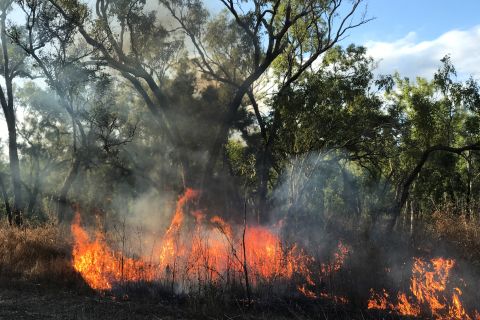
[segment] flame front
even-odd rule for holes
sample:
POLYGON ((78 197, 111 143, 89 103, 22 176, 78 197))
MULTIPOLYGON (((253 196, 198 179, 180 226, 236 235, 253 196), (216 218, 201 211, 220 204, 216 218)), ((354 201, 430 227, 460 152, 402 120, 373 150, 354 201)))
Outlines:
MULTIPOLYGON (((298 292, 308 298, 313 299, 321 298, 343 304, 348 303, 348 299, 325 291, 325 282, 343 268, 351 249, 340 241, 330 263, 317 263, 314 257, 308 254, 297 245, 287 246, 280 240, 278 227, 270 228, 259 226, 238 226, 234 228, 217 215, 209 219, 201 211, 194 211, 188 214, 187 205, 197 197, 198 192, 189 189, 179 198, 170 224, 154 252, 155 259, 142 258, 134 259, 110 248, 107 244, 104 233, 98 231, 92 240, 80 224, 80 217, 78 212, 71 226, 74 243, 72 254, 72 263, 75 270, 80 273, 88 285, 95 290, 110 290, 115 286, 126 282, 153 281, 164 281, 177 286, 182 290, 194 289, 193 284, 209 283, 213 284, 242 283, 248 277, 251 286, 278 281, 295 281, 298 292)), ((384 289, 379 293, 372 289, 367 309, 378 309, 406 316, 426 316, 436 319, 480 319, 480 315, 475 309, 471 314, 462 304, 462 290, 449 284, 449 276, 456 263, 453 259, 436 258, 429 261, 415 257, 413 262, 409 293, 401 292, 391 295, 384 289)))
POLYGON ((435 258, 428 261, 419 258, 415 258, 412 268, 412 275, 410 281, 410 287, 411 295, 402 292, 398 292, 396 304, 389 301, 389 295, 385 289, 380 294, 371 289, 371 296, 368 302, 368 309, 375 309, 386 310, 407 316, 420 316, 424 312, 435 319, 461 319, 465 320, 472 319, 480 319, 479 313, 475 310, 472 317, 467 313, 461 301, 462 290, 454 286, 453 290, 448 290, 448 281, 450 273, 455 264, 454 259, 435 258))
MULTIPOLYGON (((148 281, 166 281, 179 284, 184 290, 193 283, 200 283, 222 281, 243 282, 247 273, 251 285, 255 286, 261 283, 293 279, 302 282, 298 287, 299 292, 311 298, 326 297, 325 293, 319 295, 314 292, 316 286, 312 269, 316 264, 315 259, 296 246, 285 246, 278 235, 278 228, 270 228, 259 226, 238 226, 234 228, 217 215, 208 220, 205 214, 195 211, 188 214, 187 205, 197 197, 199 192, 189 189, 179 198, 170 224, 158 245, 153 251, 156 258, 149 264, 147 257, 136 259, 125 257, 123 253, 114 251, 108 246, 103 233, 97 232, 93 241, 81 226, 78 213, 71 227, 74 241, 72 265, 82 276, 91 288, 98 290, 108 290, 117 284, 125 282, 148 281)), ((319 264, 320 274, 325 275, 339 271, 348 253, 348 248, 341 242, 331 264, 319 264)), ((331 295, 331 299, 344 303, 346 298, 331 295)))
POLYGON ((107 245, 102 233, 97 232, 95 240, 91 241, 87 233, 80 225, 80 215, 77 213, 72 224, 71 229, 74 241, 74 245, 72 255, 72 261, 74 269, 79 272, 90 287, 97 290, 107 290, 112 288, 112 284, 124 281, 130 281, 153 280, 154 271, 151 266, 147 264, 143 261, 125 257, 120 253, 112 251, 107 245))

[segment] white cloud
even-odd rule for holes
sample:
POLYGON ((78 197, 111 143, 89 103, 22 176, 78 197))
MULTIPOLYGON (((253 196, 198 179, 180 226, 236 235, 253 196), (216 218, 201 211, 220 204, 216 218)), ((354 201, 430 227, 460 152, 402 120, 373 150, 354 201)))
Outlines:
POLYGON ((397 71, 403 76, 414 78, 417 76, 431 78, 433 74, 441 64, 440 59, 446 55, 449 54, 460 78, 466 78, 471 75, 476 78, 480 78, 480 25, 467 30, 453 30, 445 33, 435 39, 426 41, 418 41, 416 34, 412 31, 404 37, 392 42, 388 42, 370 41, 365 44, 368 50, 369 54, 379 62, 377 73, 382 74, 390 74, 397 71))

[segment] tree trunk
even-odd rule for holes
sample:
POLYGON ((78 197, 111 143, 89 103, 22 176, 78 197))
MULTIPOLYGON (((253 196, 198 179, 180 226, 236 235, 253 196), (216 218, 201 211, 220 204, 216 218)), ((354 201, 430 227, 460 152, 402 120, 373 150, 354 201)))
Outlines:
POLYGON ((9 157, 11 176, 13 189, 14 199, 13 206, 12 210, 15 224, 20 226, 22 223, 22 218, 23 202, 21 186, 21 179, 19 159, 17 147, 17 142, 15 122, 15 115, 10 115, 7 117, 6 115, 7 124, 9 135, 9 157))
POLYGON ((9 202, 8 196, 3 179, 2 175, 0 173, 0 190, 2 194, 7 215, 7 218, 10 226, 12 225, 13 221, 12 213, 9 202))
POLYGON ((30 194, 27 207, 26 214, 27 215, 31 217, 33 215, 40 187, 40 170, 38 161, 39 161, 37 157, 35 160, 34 170, 35 172, 35 177, 33 183, 33 187, 30 194))
POLYGON ((467 208, 466 217, 467 220, 470 220, 472 215, 472 208, 471 197, 472 193, 473 171, 471 152, 469 151, 465 158, 466 158, 467 162, 467 185, 466 204, 467 208))
POLYGON ((13 81, 9 64, 8 43, 5 32, 6 32, 6 10, 4 9, 0 17, 3 63, 3 71, 6 89, 6 96, 2 87, 0 90, 0 100, 6 121, 9 135, 9 158, 11 175, 14 198, 12 211, 14 222, 17 226, 22 224, 22 217, 23 203, 21 185, 21 178, 19 160, 17 145, 16 121, 13 100, 13 81))
POLYGON ((68 198, 67 200, 68 193, 72 186, 80 170, 80 166, 81 162, 79 158, 75 156, 75 159, 69 172, 60 191, 59 195, 57 199, 57 215, 59 222, 64 222, 66 218, 69 218, 67 214, 68 206, 68 198))
POLYGON ((209 160, 206 165, 203 175, 202 182, 205 182, 207 177, 211 175, 214 171, 216 162, 221 154, 222 148, 224 148, 225 144, 228 140, 228 136, 230 129, 233 125, 244 96, 249 90, 251 86, 267 69, 274 59, 271 57, 267 62, 267 60, 258 67, 256 69, 250 76, 245 79, 241 85, 236 88, 235 93, 227 108, 227 114, 222 122, 219 129, 209 154, 209 160))
POLYGON ((257 218, 257 222, 261 224, 268 222, 269 218, 269 210, 267 201, 268 193, 268 184, 270 177, 270 171, 272 167, 272 162, 270 152, 267 145, 260 153, 258 161, 259 163, 257 169, 258 174, 259 178, 258 191, 258 206, 259 214, 257 218))
POLYGON ((20 175, 20 160, 18 159, 17 140, 17 132, 15 126, 15 116, 11 117, 6 117, 7 121, 8 131, 8 154, 10 162, 10 171, 12 176, 13 194, 14 198, 13 203, 13 215, 14 221, 17 226, 22 224, 22 211, 23 207, 22 190, 22 185, 20 175))
POLYGON ((392 232, 395 225, 400 214, 408 199, 410 188, 412 184, 418 176, 427 161, 432 153, 440 151, 453 153, 459 155, 466 151, 473 150, 480 150, 480 143, 475 143, 473 144, 467 145, 460 147, 453 147, 441 145, 435 145, 426 149, 421 156, 413 170, 410 172, 400 187, 400 191, 397 195, 396 200, 391 210, 391 217, 389 223, 387 227, 387 232, 392 232))

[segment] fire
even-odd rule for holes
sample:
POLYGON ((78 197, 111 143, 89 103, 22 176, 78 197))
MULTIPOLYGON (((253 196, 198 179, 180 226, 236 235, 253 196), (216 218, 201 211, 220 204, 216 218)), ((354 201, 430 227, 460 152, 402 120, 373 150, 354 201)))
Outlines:
POLYGON ((396 311, 397 310, 399 314, 409 316, 419 316, 420 314, 420 309, 418 305, 414 304, 411 303, 408 299, 405 293, 399 293, 397 299, 398 297, 398 303, 396 307, 396 311))
MULTIPOLYGON (((73 267, 80 273, 90 287, 96 290, 108 290, 124 282, 153 281, 167 282, 179 290, 199 290, 200 284, 212 283, 224 285, 234 283, 245 285, 248 277, 249 285, 254 288, 264 283, 294 283, 299 293, 310 299, 323 299, 342 304, 349 303, 347 298, 327 291, 325 287, 335 274, 343 268, 352 248, 340 241, 329 262, 320 263, 296 244, 289 246, 282 242, 279 234, 280 226, 267 227, 255 225, 241 225, 233 226, 218 216, 209 217, 201 211, 189 210, 189 204, 197 198, 199 192, 188 189, 178 200, 176 207, 169 226, 152 252, 156 259, 126 257, 122 252, 114 250, 108 246, 105 234, 98 231, 93 238, 81 227, 78 213, 71 227, 74 243, 72 257, 73 267)), ((439 257, 429 260, 414 257, 408 292, 391 293, 384 289, 378 293, 372 289, 368 303, 368 309, 384 310, 398 315, 420 317, 424 316, 436 319, 480 319, 480 314, 475 310, 470 310, 462 304, 462 290, 453 284, 450 278, 456 260, 439 257)))
POLYGON ((388 298, 389 296, 385 289, 382 290, 382 294, 376 293, 372 288, 371 291, 371 297, 368 302, 368 309, 375 309, 386 310, 387 308, 391 308, 391 304, 388 303, 388 298))
MULTIPOLYGON (((311 268, 302 269, 302 274, 304 275, 305 283, 297 286, 297 290, 306 297, 312 299, 320 298, 333 301, 338 304, 345 304, 349 302, 348 298, 342 296, 338 296, 331 293, 324 292, 325 288, 319 289, 317 285, 318 280, 324 281, 327 278, 333 275, 343 267, 348 255, 350 254, 350 248, 340 241, 335 252, 333 254, 333 260, 329 263, 321 263, 318 273, 314 273, 311 268), (313 281, 315 277, 317 281, 313 281)), ((309 267, 314 261, 313 257, 307 257, 302 260, 310 260, 309 267)))
POLYGON ((95 240, 91 240, 86 232, 80 225, 80 215, 77 213, 72 224, 71 229, 74 240, 74 245, 72 255, 73 259, 72 263, 75 270, 80 273, 90 287, 97 290, 107 290, 112 288, 112 284, 124 281, 139 281, 144 280, 148 281, 153 280, 154 271, 151 266, 142 261, 124 257, 121 253, 115 252, 107 246, 103 234, 99 232, 96 235, 95 240))
POLYGON ((397 304, 389 302, 389 295, 384 288, 381 294, 380 294, 371 289, 371 296, 368 302, 368 309, 375 309, 386 310, 407 316, 420 316, 424 310, 435 319, 479 319, 477 311, 474 311, 474 317, 469 316, 460 299, 462 292, 457 286, 451 290, 448 289, 448 282, 451 270, 455 265, 454 259, 434 258, 429 261, 419 258, 415 258, 412 268, 412 275, 410 281, 410 286, 411 296, 399 291, 397 297, 397 304))
POLYGON ((198 195, 198 192, 191 189, 187 189, 185 193, 180 197, 177 203, 176 209, 174 214, 170 225, 166 232, 163 242, 161 251, 159 255, 160 259, 160 265, 166 265, 171 262, 175 257, 176 251, 178 251, 178 247, 176 245, 176 238, 185 218, 184 211, 184 207, 187 203, 198 195))
MULTIPOLYGON (((98 232, 92 240, 80 224, 80 218, 78 213, 71 227, 74 241, 72 265, 79 272, 91 288, 98 290, 108 290, 117 285, 125 282, 148 281, 166 281, 177 285, 180 290, 188 290, 195 284, 224 281, 223 283, 243 283, 248 277, 250 286, 255 286, 267 282, 293 280, 301 282, 298 287, 299 292, 310 298, 324 297, 342 303, 346 302, 347 298, 315 292, 318 275, 314 274, 316 260, 296 245, 286 246, 279 237, 280 225, 269 227, 245 225, 234 227, 217 215, 209 219, 203 212, 188 210, 188 205, 198 196, 198 192, 188 189, 178 200, 169 226, 159 241, 159 246, 153 249, 154 260, 145 257, 136 259, 127 257, 109 247, 103 233, 98 232)), ((349 248, 340 242, 331 263, 316 265, 322 277, 340 270, 349 252, 349 248)))
POLYGON ((321 266, 321 270, 323 274, 330 274, 338 271, 342 268, 349 253, 349 249, 344 243, 340 241, 338 245, 337 250, 334 254, 334 258, 333 263, 327 264, 322 264, 321 266))
POLYGON ((279 238, 277 235, 262 227, 247 227, 245 236, 246 250, 246 258, 254 275, 261 278, 268 279, 272 279, 277 276, 288 278, 290 278, 295 270, 295 250, 287 250, 283 248, 279 238))
POLYGON ((305 284, 304 284, 297 286, 298 291, 302 293, 305 297, 312 299, 315 299, 319 297, 313 292, 314 291, 309 290, 305 284))

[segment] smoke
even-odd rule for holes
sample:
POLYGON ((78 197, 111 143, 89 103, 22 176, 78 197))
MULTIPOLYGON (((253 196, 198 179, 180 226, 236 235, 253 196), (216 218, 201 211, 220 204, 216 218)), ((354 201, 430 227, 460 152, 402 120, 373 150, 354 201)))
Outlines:
POLYGON ((349 160, 346 152, 335 150, 330 150, 292 157, 286 166, 285 172, 279 179, 279 183, 273 192, 274 213, 277 220, 286 219, 286 228, 291 228, 293 233, 300 235, 297 240, 319 242, 326 232, 338 236, 347 236, 345 229, 360 231, 368 221, 371 212, 381 205, 381 200, 378 196, 383 187, 378 184, 366 183, 370 178, 368 172, 349 160))
POLYGON ((104 219, 103 228, 112 235, 114 244, 124 248, 117 248, 134 257, 148 257, 155 262, 158 257, 151 256, 155 250, 159 246, 164 234, 168 227, 172 216, 175 211, 175 204, 177 199, 177 195, 173 193, 160 193, 156 190, 151 189, 133 200, 121 192, 117 192, 112 200, 108 216, 104 219))

